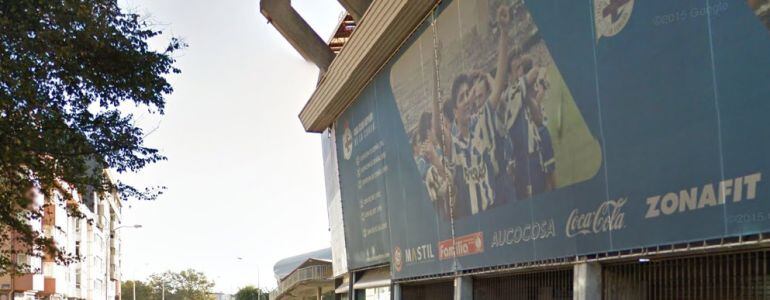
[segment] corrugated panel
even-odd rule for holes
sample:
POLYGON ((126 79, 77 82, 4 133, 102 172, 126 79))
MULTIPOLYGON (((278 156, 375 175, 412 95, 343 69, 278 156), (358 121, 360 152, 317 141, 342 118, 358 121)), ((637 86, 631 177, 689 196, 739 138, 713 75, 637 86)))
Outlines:
POLYGON ((406 285, 402 286, 402 290, 401 299, 406 300, 416 300, 439 299, 453 299, 454 291, 453 281, 442 282, 418 285, 406 285))
POLYGON ((299 116, 306 130, 312 132, 320 132, 332 124, 338 115, 353 102, 369 81, 397 50, 403 42, 413 31, 439 0, 379 0, 373 2, 344 48, 333 62, 299 116))
POLYGON ((564 300, 573 299, 573 273, 572 269, 564 269, 560 270, 546 271, 532 273, 518 274, 504 277, 484 278, 478 278, 474 279, 474 300, 505 300, 510 299, 533 300, 564 300))
POLYGON ((694 299, 702 300, 733 299, 770 299, 770 278, 768 271, 770 253, 767 249, 762 251, 743 252, 694 257, 672 258, 641 263, 637 262, 607 265, 603 269, 603 299, 694 299))

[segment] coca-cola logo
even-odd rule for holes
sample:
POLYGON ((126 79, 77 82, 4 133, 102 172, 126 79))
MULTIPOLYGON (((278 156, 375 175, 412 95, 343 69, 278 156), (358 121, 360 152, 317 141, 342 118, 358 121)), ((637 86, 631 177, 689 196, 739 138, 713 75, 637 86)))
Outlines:
POLYGON ((621 198, 617 200, 610 200, 603 203, 594 211, 582 213, 576 208, 570 214, 566 224, 566 237, 574 237, 580 235, 594 234, 609 231, 622 229, 624 226, 624 214, 621 209, 627 201, 627 198, 621 198))

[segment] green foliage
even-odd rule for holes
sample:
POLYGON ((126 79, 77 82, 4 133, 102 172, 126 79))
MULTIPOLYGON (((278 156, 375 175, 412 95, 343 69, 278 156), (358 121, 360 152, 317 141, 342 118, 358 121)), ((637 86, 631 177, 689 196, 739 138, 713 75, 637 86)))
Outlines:
POLYGON ((150 278, 148 284, 155 295, 160 295, 165 290, 167 300, 209 300, 215 283, 209 280, 203 273, 192 269, 188 269, 177 273, 169 271, 159 274, 153 274, 150 278))
POLYGON ((125 281, 121 283, 121 294, 123 299, 131 300, 136 299, 145 299, 150 300, 155 299, 155 295, 153 295, 153 291, 151 287, 146 283, 141 281, 125 281), (134 291, 136 291, 136 295, 134 295, 134 291))
MULTIPOLYGON (((30 221, 42 219, 43 206, 33 201, 30 191, 38 191, 50 200, 55 191, 63 197, 51 205, 66 206, 65 202, 76 192, 103 195, 115 194, 124 199, 153 199, 162 192, 162 188, 138 188, 108 179, 103 169, 113 169, 120 173, 137 171, 152 163, 167 159, 156 150, 144 145, 145 133, 136 125, 134 116, 119 108, 135 107, 153 114, 163 114, 166 95, 173 92, 166 75, 180 72, 174 65, 173 53, 186 45, 174 38, 162 52, 150 49, 146 41, 162 33, 151 28, 138 15, 121 11, 116 0, 0 0, 0 241, 16 241, 14 249, 0 247, 0 270, 25 271, 11 259, 14 253, 38 256, 49 255, 61 263, 67 263, 76 258, 63 252, 49 239, 42 236, 29 225, 30 221)), ((69 213, 81 217, 74 205, 68 205, 69 213)))
MULTIPOLYGON (((170 300, 208 300, 212 298, 210 295, 215 284, 211 281, 201 272, 191 269, 178 272, 167 271, 163 273, 151 275, 147 282, 135 281, 136 287, 136 300, 160 300, 165 291, 165 299, 170 300)), ((121 286, 122 299, 133 300, 133 281, 124 281, 121 286)))
POLYGON ((260 289, 250 285, 249 285, 239 289, 239 290, 235 295, 235 300, 258 300, 267 299, 268 293, 260 289))

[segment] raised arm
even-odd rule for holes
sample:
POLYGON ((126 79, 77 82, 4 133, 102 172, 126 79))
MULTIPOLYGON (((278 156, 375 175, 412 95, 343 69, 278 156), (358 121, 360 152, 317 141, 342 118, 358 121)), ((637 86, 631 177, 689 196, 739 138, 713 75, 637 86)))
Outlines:
MULTIPOLYGON (((442 127, 442 113, 440 109, 439 102, 439 96, 437 85, 434 89, 434 95, 432 104, 432 108, 431 129, 427 134, 432 135, 432 140, 438 143, 443 143, 443 138, 442 140, 443 133, 441 129, 442 127)), ((442 144, 440 148, 445 148, 442 144)))
MULTIPOLYGON (((442 96, 441 91, 441 87, 439 83, 440 78, 438 75, 438 59, 433 67, 433 71, 431 75, 433 78, 433 100, 431 104, 431 110, 432 114, 431 123, 431 129, 428 133, 434 142, 436 147, 441 149, 443 155, 442 156, 444 160, 451 159, 451 155, 452 151, 448 151, 451 144, 449 132, 444 129, 443 112, 439 103, 442 96)), ((440 57, 439 46, 435 46, 434 50, 436 57, 440 57)), ((443 176, 444 171, 443 168, 439 168, 443 176)))
POLYGON ((541 86, 535 89, 535 85, 544 84, 538 81, 544 80, 546 70, 542 67, 535 67, 530 70, 525 76, 526 84, 528 87, 532 87, 532 91, 538 90, 537 94, 533 93, 528 96, 525 102, 528 107, 534 122, 539 126, 543 126, 544 118, 539 103, 536 102, 542 100, 538 98, 545 96, 544 95, 546 86, 541 86))
MULTIPOLYGON (((446 156, 447 149, 445 145, 444 146, 446 137, 443 131, 442 112, 440 106, 441 95, 439 81, 440 79, 437 72, 433 71, 431 75, 433 80, 433 97, 431 105, 432 117, 431 124, 432 124, 430 132, 427 134, 430 134, 435 142, 439 144, 443 152, 442 154, 446 156)), ((435 53, 434 53, 437 57, 439 54, 438 49, 434 49, 435 53)))
POLYGON ((510 23, 510 8, 506 5, 500 5, 497 12, 497 16, 499 32, 500 32, 498 50, 497 69, 493 84, 490 98, 491 106, 496 108, 499 103, 501 96, 506 84, 509 71, 508 55, 509 43, 508 31, 510 23))

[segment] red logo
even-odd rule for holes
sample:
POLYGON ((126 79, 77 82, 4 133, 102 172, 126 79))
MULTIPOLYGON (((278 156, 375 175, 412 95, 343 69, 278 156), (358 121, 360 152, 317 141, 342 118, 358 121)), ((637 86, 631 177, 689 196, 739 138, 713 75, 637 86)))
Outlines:
POLYGON ((483 232, 478 232, 452 239, 442 241, 438 243, 439 253, 439 260, 446 260, 455 257, 459 257, 476 254, 484 252, 484 241, 483 232))

